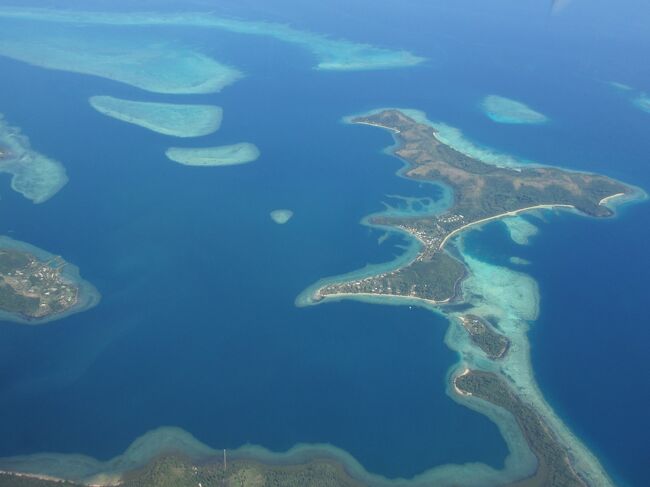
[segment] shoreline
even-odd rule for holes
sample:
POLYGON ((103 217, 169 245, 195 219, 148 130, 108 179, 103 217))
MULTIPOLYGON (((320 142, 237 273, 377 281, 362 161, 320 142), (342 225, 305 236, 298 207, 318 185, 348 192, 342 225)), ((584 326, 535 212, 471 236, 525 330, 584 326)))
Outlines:
POLYGON ((599 205, 605 205, 610 201, 620 197, 625 196, 625 193, 616 193, 616 194, 602 198, 599 202, 599 205))
POLYGON ((435 307, 451 303, 454 298, 448 298, 442 301, 437 301, 420 298, 416 296, 410 296, 376 293, 334 293, 320 296, 319 299, 313 299, 314 304, 320 304, 329 299, 333 301, 345 299, 354 299, 358 297, 367 301, 375 299, 389 299, 409 301, 416 303, 424 303, 425 306, 431 306, 435 307))
MULTIPOLYGON (((91 487, 112 487, 122 485, 129 474, 153 463, 156 459, 170 455, 182 455, 194 464, 220 463, 224 449, 216 449, 204 444, 183 429, 166 427, 151 431, 133 441, 124 453, 105 461, 100 461, 87 456, 70 454, 40 454, 0 459, 2 470, 10 475, 18 475, 30 478, 52 478, 91 487), (72 472, 68 475, 60 475, 66 470, 72 472), (41 470, 46 474, 32 473, 41 470)), ((347 451, 329 444, 317 443, 313 444, 299 443, 284 451, 273 451, 261 446, 249 444, 227 451, 228 460, 255 463, 267 468, 286 467, 299 469, 315 462, 324 462, 332 464, 352 481, 371 487, 429 487, 433 485, 444 487, 458 486, 459 479, 465 479, 460 483, 465 487, 488 487, 496 485, 506 485, 528 473, 530 465, 522 466, 510 453, 506 460, 510 467, 505 470, 498 470, 483 463, 447 464, 435 466, 409 478, 389 478, 369 471, 347 451)), ((507 435, 506 442, 513 440, 507 435)))
POLYGON ((558 208, 575 209, 574 205, 558 204, 541 204, 507 212, 497 215, 472 222, 458 228, 447 235, 440 244, 439 249, 442 250, 448 240, 468 228, 488 222, 504 218, 516 216, 523 212, 539 209, 554 209, 558 208))

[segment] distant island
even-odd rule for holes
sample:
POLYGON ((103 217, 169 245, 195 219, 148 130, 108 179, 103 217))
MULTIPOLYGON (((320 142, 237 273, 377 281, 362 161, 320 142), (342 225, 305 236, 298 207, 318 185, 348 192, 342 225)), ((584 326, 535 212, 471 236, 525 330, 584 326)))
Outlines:
POLYGON ((422 300, 435 305, 453 302, 457 295, 458 287, 465 274, 465 266, 444 249, 451 238, 468 229, 480 224, 540 208, 568 208, 595 217, 611 216, 614 212, 605 204, 615 197, 631 197, 637 192, 634 188, 604 176, 537 165, 514 167, 500 167, 467 155, 440 141, 435 130, 428 123, 418 122, 398 109, 386 109, 368 115, 352 118, 351 123, 369 125, 392 131, 397 143, 393 153, 408 164, 402 174, 411 179, 445 184, 453 190, 454 198, 450 208, 435 216, 407 217, 378 215, 368 218, 368 224, 397 229, 410 235, 419 241, 421 249, 415 259, 398 269, 364 277, 326 284, 314 291, 310 298, 315 301, 348 295, 388 296, 422 300))
POLYGON ((267 464, 250 459, 225 459, 215 456, 198 462, 181 453, 169 452, 155 458, 144 466, 125 473, 119 477, 119 481, 95 482, 89 484, 83 481, 75 482, 55 477, 36 474, 0 471, 0 485, 7 487, 85 487, 89 485, 97 487, 110 487, 118 485, 124 487, 259 487, 270 485, 276 486, 349 487, 364 487, 365 484, 351 477, 339 463, 325 459, 317 459, 295 464, 284 465, 267 464))
POLYGON ((52 255, 31 245, 5 237, 0 237, 0 321, 11 321, 26 324, 38 324, 58 319, 73 313, 83 311, 98 303, 100 296, 96 289, 80 277, 76 268, 65 261, 59 256, 52 255))

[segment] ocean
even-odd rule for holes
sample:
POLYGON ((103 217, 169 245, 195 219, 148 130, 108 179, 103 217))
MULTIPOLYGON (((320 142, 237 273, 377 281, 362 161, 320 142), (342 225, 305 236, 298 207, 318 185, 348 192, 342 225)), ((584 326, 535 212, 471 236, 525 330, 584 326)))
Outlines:
MULTIPOLYGON (((378 244, 382 232, 358 224, 365 215, 382 209, 388 195, 435 197, 434 188, 394 176, 402 163, 381 151, 392 143, 389 133, 342 124, 342 117, 381 106, 423 109, 431 119, 457 126, 473 141, 528 160, 601 173, 646 189, 650 188, 648 115, 605 82, 617 81, 650 91, 649 69, 637 63, 650 35, 619 25, 633 2, 613 14, 599 1, 586 13, 572 4, 561 17, 549 17, 547 9, 503 0, 490 7, 471 8, 470 2, 406 2, 398 11, 375 9, 367 17, 368 2, 348 2, 325 10, 281 1, 265 20, 287 20, 302 29, 393 48, 404 48, 429 59, 423 65, 406 69, 352 72, 317 71, 312 54, 276 40, 185 28, 148 28, 148 34, 177 39, 242 70, 247 77, 217 94, 185 96, 158 95, 96 77, 45 70, 0 57, 0 111, 29 137, 35 149, 64 163, 71 181, 52 200, 37 206, 8 189, 8 177, 1 178, 0 233, 36 245, 75 264, 104 297, 96 308, 38 328, 2 323, 0 335, 0 456, 50 451, 87 454, 104 460, 122 452, 137 436, 162 425, 179 426, 214 448, 234 448, 250 442, 281 452, 298 443, 328 443, 350 452, 367 470, 389 477, 411 477, 439 464, 480 461, 501 469, 508 450, 494 423, 453 401, 445 394, 445 375, 458 357, 443 344, 447 321, 427 310, 344 302, 295 308, 295 296, 318 279, 394 259, 405 242, 398 235, 378 244), (154 101, 213 103, 224 108, 223 128, 208 137, 180 141, 102 116, 86 102, 93 94, 154 101), (229 144, 246 141, 257 144, 263 156, 248 165, 213 168, 183 167, 164 158, 167 147, 229 144), (552 119, 544 126, 495 125, 477 108, 481 97, 493 93, 523 100, 552 119), (275 225, 268 214, 278 207, 295 211, 287 225, 275 225)), ((643 300, 650 274, 646 250, 650 205, 625 206, 614 220, 598 220, 563 214, 547 214, 530 246, 514 246, 498 222, 468 237, 469 252, 505 266, 514 254, 533 263, 522 269, 540 284, 541 312, 530 333, 534 373, 548 402, 621 485, 644 485, 648 478, 644 466, 649 392, 644 345, 649 336, 643 300)), ((260 6, 252 2, 228 7, 237 15, 259 19, 260 6)))

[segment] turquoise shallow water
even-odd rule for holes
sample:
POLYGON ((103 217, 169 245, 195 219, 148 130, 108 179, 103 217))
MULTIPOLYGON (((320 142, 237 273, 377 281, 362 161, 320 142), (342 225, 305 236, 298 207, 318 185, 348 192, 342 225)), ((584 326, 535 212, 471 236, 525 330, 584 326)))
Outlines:
MULTIPOLYGON (((604 173, 649 188, 647 116, 600 82, 613 77, 648 90, 648 69, 636 61, 649 39, 632 25, 624 36, 610 11, 610 24, 587 21, 601 5, 550 22, 543 11, 501 0, 486 13, 443 2, 396 12, 376 12, 362 28, 355 21, 366 7, 362 1, 339 6, 338 17, 318 10, 303 11, 284 1, 271 13, 253 4, 231 8, 241 14, 281 20, 283 16, 303 28, 415 51, 430 58, 427 64, 408 70, 348 73, 316 72, 310 53, 275 41, 174 28, 164 34, 207 51, 249 75, 217 95, 182 97, 150 95, 113 82, 30 67, 1 59, 0 111, 29 135, 36 149, 65 163, 71 183, 46 205, 34 206, 3 185, 0 206, 0 232, 66 256, 104 294, 101 306, 48 327, 34 329, 2 324, 0 341, 0 456, 40 451, 83 452, 105 459, 123 450, 136 436, 163 424, 181 426, 212 446, 233 448, 249 441, 280 451, 298 442, 329 442, 351 452, 368 470, 391 476, 411 476, 439 463, 481 460, 499 468, 507 452, 495 426, 485 418, 453 403, 444 393, 444 375, 456 358, 443 344, 445 321, 424 311, 350 303, 296 309, 292 300, 314 280, 393 258, 404 242, 394 236, 378 246, 381 233, 359 225, 360 218, 381 208, 388 195, 435 197, 432 188, 394 177, 400 162, 380 153, 391 137, 371 128, 340 125, 341 116, 381 106, 410 106, 461 129, 472 139, 526 159, 604 173), (145 100, 213 103, 225 108, 222 130, 196 144, 256 143, 263 157, 247 166, 198 171, 166 161, 163 151, 175 141, 98 115, 85 102, 97 93, 145 100), (476 104, 489 92, 524 100, 553 119, 544 127, 502 127, 484 118, 476 104), (584 24, 620 39, 603 46, 573 40, 584 24), (275 225, 267 214, 275 208, 291 208, 295 216, 286 226, 275 225), (470 20, 480 27, 469 31, 465 26, 470 20)), ((549 218, 530 247, 511 247, 493 226, 472 236, 476 252, 504 264, 513 253, 534 262, 527 270, 540 282, 542 314, 532 333, 533 363, 541 386, 552 405, 622 484, 643 485, 644 406, 648 401, 648 383, 624 371, 643 370, 645 330, 639 324, 649 272, 641 222, 648 219, 648 204, 631 209, 613 223, 568 217, 549 218)))
MULTIPOLYGON (((181 426, 212 446, 233 448, 249 442, 284 451, 298 442, 330 443, 351 452, 368 470, 390 476, 411 476, 439 463, 483 461, 500 468, 507 452, 496 427, 487 419, 456 404, 445 395, 445 374, 456 358, 443 344, 446 322, 426 311, 345 303, 311 309, 295 308, 294 299, 305 286, 321 276, 391 259, 405 242, 395 236, 378 247, 380 233, 358 225, 363 215, 380 209, 386 193, 438 196, 438 192, 394 176, 400 164, 378 151, 391 140, 383 134, 338 123, 349 105, 319 106, 319 117, 304 108, 322 86, 315 85, 287 106, 287 92, 321 81, 298 78, 285 85, 286 73, 257 73, 219 97, 202 97, 224 107, 224 126, 207 140, 228 143, 244 137, 259 146, 263 157, 250 165, 197 172, 166 160, 163 153, 169 139, 101 116, 86 105, 86 96, 98 92, 133 94, 128 88, 67 74, 53 74, 6 61, 14 83, 29 78, 32 84, 14 99, 32 98, 22 107, 5 98, 6 113, 46 150, 65 162, 73 181, 47 206, 33 207, 5 190, 3 202, 13 209, 2 230, 63 255, 78 265, 103 294, 102 306, 50 327, 33 329, 9 325, 2 329, 1 455, 47 451, 82 452, 104 458, 120 453, 136 436, 161 425, 181 426), (286 226, 277 226, 268 213, 278 207, 292 208, 296 215, 286 226), (71 91, 68 96, 37 95, 54 82, 54 90, 71 91), (330 140, 319 152, 312 149, 326 134, 330 140), (56 123, 65 110, 66 124, 56 123)), ((340 89, 359 89, 336 76, 340 89)))

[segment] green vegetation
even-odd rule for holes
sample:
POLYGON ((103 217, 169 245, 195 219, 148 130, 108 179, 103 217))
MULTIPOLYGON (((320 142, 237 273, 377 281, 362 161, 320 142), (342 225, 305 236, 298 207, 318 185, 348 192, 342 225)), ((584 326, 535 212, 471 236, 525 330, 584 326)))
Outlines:
POLYGON ((36 319, 64 311, 77 303, 77 297, 78 289, 61 278, 61 270, 65 264, 62 259, 57 258, 50 262, 41 262, 32 254, 11 249, 0 249, 0 311, 16 314, 29 319, 36 319))
MULTIPOLYGON (((121 487, 298 487, 359 487, 363 485, 347 475, 340 465, 324 460, 314 460, 305 464, 293 465, 266 465, 248 460, 238 459, 228 463, 225 469, 222 459, 212 459, 198 463, 180 454, 168 454, 156 458, 143 467, 122 475, 121 487)), ((0 485, 8 487, 80 487, 80 484, 0 473, 0 485)))
POLYGON ((0 486, 5 487, 82 487, 82 485, 75 483, 59 480, 49 480, 32 477, 20 476, 7 473, 0 473, 0 486))
POLYGON ((340 487, 361 485, 346 475, 340 466, 326 461, 314 461, 301 465, 274 466, 254 462, 247 460, 236 460, 228 463, 225 469, 222 461, 214 460, 197 464, 180 455, 170 455, 158 458, 142 469, 126 474, 123 479, 123 487, 193 487, 200 485, 206 487, 340 487))
MULTIPOLYGON (((433 128, 427 124, 418 123, 398 110, 386 110, 369 116, 355 118, 352 122, 374 125, 394 130, 399 146, 394 153, 408 163, 409 167, 405 174, 415 179, 443 182, 454 190, 455 204, 444 216, 462 215, 458 223, 467 223, 538 205, 570 205, 587 214, 594 216, 609 216, 613 212, 599 203, 603 198, 619 193, 629 193, 633 190, 627 185, 601 175, 576 172, 546 166, 499 167, 468 156, 439 141, 433 128)), ((444 225, 449 230, 461 225, 444 225)))
POLYGON ((320 298, 333 294, 372 294, 419 298, 437 302, 442 302, 450 300, 455 296, 457 286, 465 274, 465 268, 462 263, 445 252, 438 252, 427 258, 419 258, 410 264, 393 271, 355 280, 323 286, 317 293, 320 298))
POLYGON ((503 358, 506 354, 510 345, 509 339, 499 333, 485 320, 475 315, 467 314, 469 315, 460 316, 459 320, 461 324, 469 334, 473 343, 486 353, 489 358, 493 360, 503 358))
POLYGON ((477 370, 473 371, 468 370, 463 375, 457 376, 454 380, 455 387, 465 394, 480 398, 509 411, 515 418, 531 450, 536 456, 538 460, 538 467, 534 477, 512 484, 517 486, 582 487, 586 485, 572 468, 568 454, 566 450, 532 406, 527 404, 516 395, 503 379, 492 373, 477 370))

